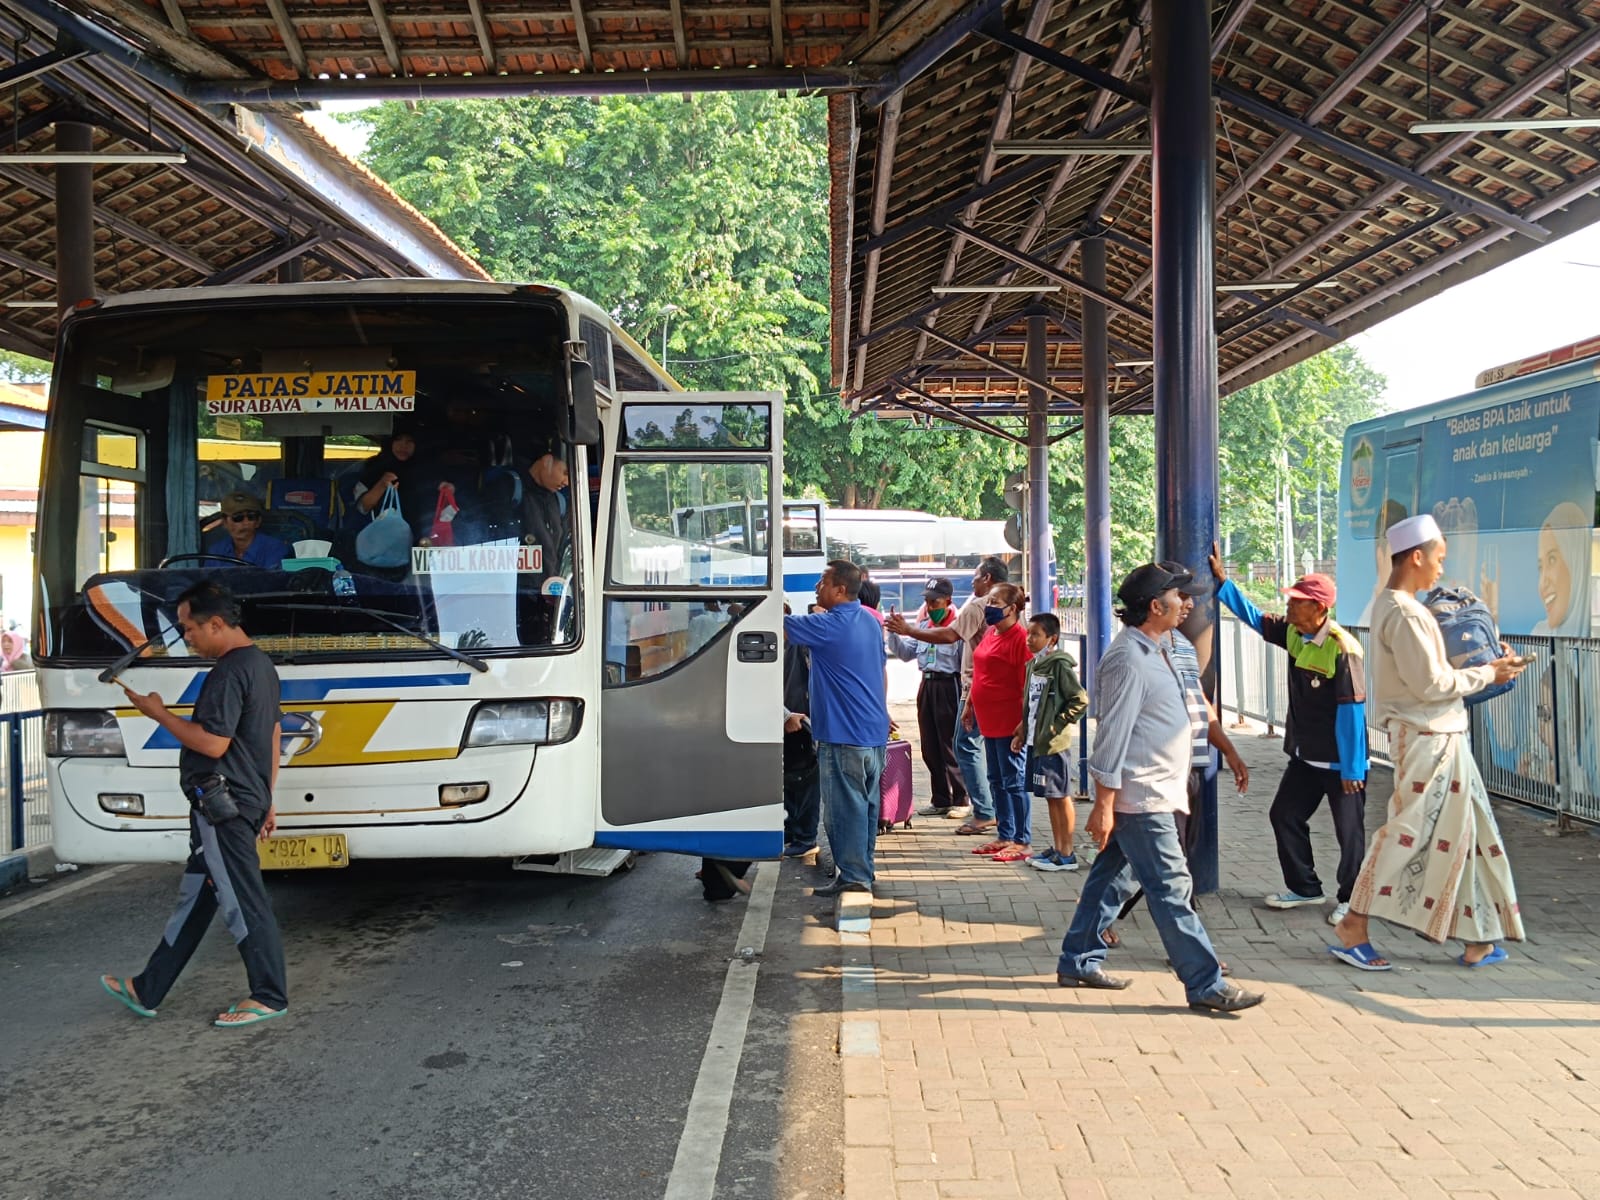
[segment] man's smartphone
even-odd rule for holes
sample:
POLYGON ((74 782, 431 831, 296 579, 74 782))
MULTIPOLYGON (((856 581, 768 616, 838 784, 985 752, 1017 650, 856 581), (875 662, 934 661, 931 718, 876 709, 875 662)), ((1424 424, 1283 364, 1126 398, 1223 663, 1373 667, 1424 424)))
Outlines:
POLYGON ((1516 666, 1521 667, 1525 667, 1534 662, 1537 656, 1531 654, 1527 655, 1514 654, 1509 656, 1511 663, 1516 666))

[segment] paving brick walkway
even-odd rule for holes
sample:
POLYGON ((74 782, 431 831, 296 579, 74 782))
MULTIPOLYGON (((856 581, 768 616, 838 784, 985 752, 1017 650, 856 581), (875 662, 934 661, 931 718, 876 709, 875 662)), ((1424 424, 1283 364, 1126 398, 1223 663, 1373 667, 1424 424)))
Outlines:
MULTIPOLYGON (((1600 1197, 1600 839, 1587 832, 1556 838, 1553 823, 1510 804, 1498 808, 1530 935, 1504 966, 1468 972, 1445 949, 1375 923, 1375 942, 1399 964, 1391 974, 1360 974, 1327 957, 1326 910, 1267 911, 1259 898, 1282 887, 1265 814, 1283 764, 1281 743, 1253 731, 1233 734, 1253 771, 1250 795, 1222 800, 1222 892, 1202 899, 1201 915, 1238 981, 1267 992, 1265 1005, 1231 1018, 1191 1012, 1144 908, 1121 927, 1125 944, 1109 965, 1135 982, 1121 994, 1061 989, 1054 982, 1055 959, 1083 877, 976 859, 949 821, 927 818, 878 840, 879 885, 870 934, 844 934, 843 1062, 846 1097, 846 1196, 852 1200, 933 1200, 940 1197, 1244 1197, 1255 1198, 1600 1197)), ((1335 850, 1327 815, 1313 820, 1318 865, 1331 890, 1335 850)), ((1390 790, 1387 773, 1377 773, 1369 803, 1368 832, 1377 827, 1390 790)), ((1035 843, 1049 842, 1043 802, 1035 813, 1035 843)), ((915 731, 914 714, 898 711, 901 729, 915 731)))

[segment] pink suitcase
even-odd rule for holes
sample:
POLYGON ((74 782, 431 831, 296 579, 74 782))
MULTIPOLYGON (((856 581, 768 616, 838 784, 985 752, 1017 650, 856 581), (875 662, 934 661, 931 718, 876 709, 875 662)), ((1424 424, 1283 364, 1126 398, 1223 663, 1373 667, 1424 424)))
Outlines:
POLYGON ((914 811, 911 744, 902 740, 888 742, 884 769, 880 785, 881 803, 879 825, 880 834, 888 832, 898 823, 909 829, 914 811))

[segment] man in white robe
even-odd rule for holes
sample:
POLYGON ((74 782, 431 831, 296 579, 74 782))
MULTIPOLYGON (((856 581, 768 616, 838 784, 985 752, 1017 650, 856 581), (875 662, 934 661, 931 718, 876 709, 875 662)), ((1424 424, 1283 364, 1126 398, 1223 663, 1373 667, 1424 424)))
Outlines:
POLYGON ((1395 784, 1387 822, 1372 838, 1351 898, 1350 911, 1335 929, 1340 942, 1328 951, 1345 964, 1367 971, 1392 969, 1370 944, 1368 924, 1370 916, 1413 929, 1435 943, 1456 937, 1467 943, 1460 964, 1474 968, 1506 959, 1500 940, 1522 941, 1523 927, 1509 864, 1483 783, 1471 755, 1465 697, 1493 683, 1514 679, 1527 664, 1502 644, 1503 657, 1470 670, 1451 667, 1436 619, 1415 597, 1435 585, 1443 570, 1447 545, 1433 517, 1424 515, 1403 520, 1388 530, 1391 570, 1386 589, 1374 603, 1368 659, 1373 722, 1389 732, 1395 784))

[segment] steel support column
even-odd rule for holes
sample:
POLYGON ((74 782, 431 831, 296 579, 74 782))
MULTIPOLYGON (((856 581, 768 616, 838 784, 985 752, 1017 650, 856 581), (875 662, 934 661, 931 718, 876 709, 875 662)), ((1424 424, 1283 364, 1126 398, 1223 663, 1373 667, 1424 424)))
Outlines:
MULTIPOLYGON (((1213 290, 1215 121, 1211 91, 1208 7, 1188 0, 1153 0, 1151 12, 1153 247, 1154 414, 1157 457, 1157 558, 1178 560, 1209 578, 1206 560, 1217 529, 1218 461, 1218 412, 1213 290)), ((1214 780, 1202 791, 1200 819, 1203 834, 1190 859, 1197 893, 1213 892, 1218 888, 1217 804, 1214 780)), ((1217 602, 1208 592, 1184 629, 1199 653, 1205 692, 1215 697, 1217 678, 1213 641, 1217 602)))
MULTIPOLYGON (((1111 577, 1111 548, 1107 334, 1107 307, 1087 292, 1083 295, 1083 432, 1085 531, 1085 610, 1087 622, 1083 670, 1086 684, 1092 691, 1098 663, 1111 638, 1111 596, 1115 584, 1111 577)), ((1085 238, 1081 248, 1081 264, 1085 282, 1102 294, 1106 284, 1106 242, 1102 237, 1085 238)))
POLYGON ((1052 555, 1049 509, 1049 448, 1048 425, 1049 394, 1043 385, 1048 377, 1048 316, 1042 312, 1031 312, 1027 319, 1027 364, 1029 377, 1039 382, 1029 386, 1028 425, 1028 515, 1029 576, 1027 586, 1032 612, 1053 612, 1049 567, 1052 555))
MULTIPOLYGON (((95 295, 93 166, 85 163, 57 166, 55 191, 56 223, 57 298, 62 311, 95 295)), ((65 152, 87 152, 93 149, 94 127, 84 123, 62 121, 55 126, 56 149, 65 152)))

